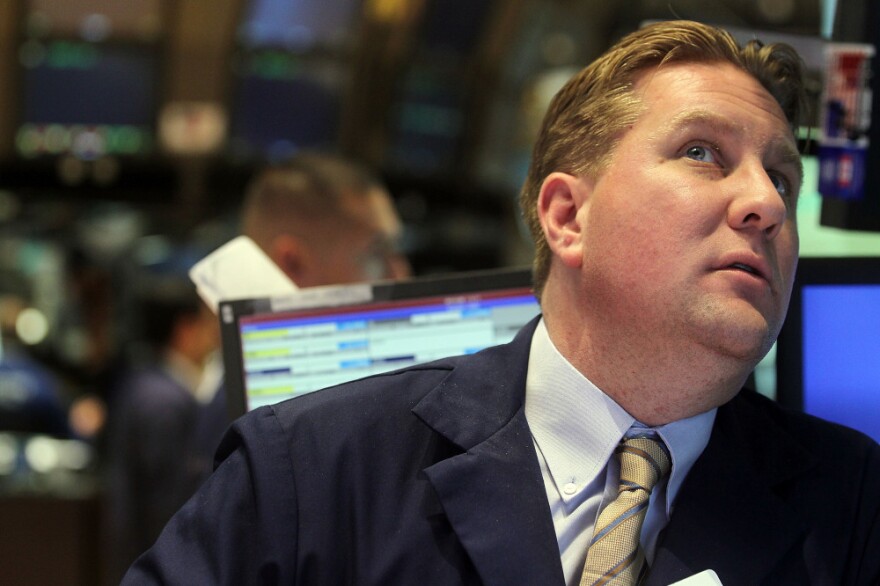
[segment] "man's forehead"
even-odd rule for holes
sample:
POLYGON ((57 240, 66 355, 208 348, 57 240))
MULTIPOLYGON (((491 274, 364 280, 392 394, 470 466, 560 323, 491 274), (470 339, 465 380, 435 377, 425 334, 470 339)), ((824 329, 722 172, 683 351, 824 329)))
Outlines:
MULTIPOLYGON (((799 175, 803 175, 801 158, 794 133, 780 106, 776 100, 751 73, 726 62, 715 64, 699 62, 676 62, 646 69, 634 77, 634 92, 643 103, 642 117, 650 109, 649 102, 652 94, 649 90, 655 77, 661 73, 673 75, 675 80, 689 79, 688 85, 695 81, 698 85, 706 74, 714 75, 719 67, 727 68, 753 80, 755 87, 751 91, 759 93, 759 98, 752 103, 753 107, 765 112, 768 120, 778 120, 776 129, 770 128, 766 135, 760 137, 764 144, 764 148, 783 163, 797 167, 799 175)), ((734 116, 728 116, 695 100, 691 105, 684 95, 680 99, 676 96, 675 104, 681 108, 663 121, 658 129, 660 134, 673 132, 690 127, 703 127, 717 133, 743 139, 756 138, 754 129, 750 125, 734 116)), ((731 93, 731 88, 717 85, 718 79, 707 82, 704 89, 713 92, 731 93)), ((661 86, 661 92, 667 91, 667 86, 661 86)), ((731 85, 738 80, 730 80, 731 85)))
MULTIPOLYGON (((705 127, 715 131, 740 137, 747 137, 755 131, 747 124, 740 120, 726 116, 714 110, 698 106, 696 107, 683 109, 667 119, 664 124, 669 130, 673 130, 695 126, 705 127)), ((777 132, 773 132, 766 140, 775 144, 788 145, 797 153, 795 136, 787 125, 780 124, 777 132)))

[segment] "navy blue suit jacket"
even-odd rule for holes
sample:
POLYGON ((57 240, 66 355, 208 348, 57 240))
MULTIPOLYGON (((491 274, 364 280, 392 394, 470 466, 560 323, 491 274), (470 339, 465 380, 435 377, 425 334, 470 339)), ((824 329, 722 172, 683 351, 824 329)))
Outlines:
MULTIPOLYGON (((421 584, 564 585, 560 557, 539 467, 523 409, 526 368, 534 321, 511 344, 338 386, 248 414, 235 423, 220 446, 218 468, 199 493, 176 515, 155 546, 129 571, 125 584, 421 584)), ((710 442, 682 486, 671 521, 661 536, 647 584, 664 585, 708 568, 716 570, 725 586, 767 584, 880 584, 880 446, 863 435, 786 410, 747 390, 719 409, 710 442)))

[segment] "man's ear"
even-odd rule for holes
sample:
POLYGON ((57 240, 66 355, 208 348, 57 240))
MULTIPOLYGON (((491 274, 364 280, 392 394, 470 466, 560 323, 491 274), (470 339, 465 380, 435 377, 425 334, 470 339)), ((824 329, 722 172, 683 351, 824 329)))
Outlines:
POLYGON ((301 239, 289 234, 283 234, 276 237, 272 242, 269 256, 282 271, 298 286, 302 287, 306 285, 313 260, 312 256, 301 239))
POLYGON ((582 259, 583 228, 578 221, 578 213, 584 205, 588 204, 590 186, 586 180, 566 173, 554 172, 545 178, 538 196, 538 213, 545 237, 552 252, 567 266, 574 268, 579 267, 582 259))

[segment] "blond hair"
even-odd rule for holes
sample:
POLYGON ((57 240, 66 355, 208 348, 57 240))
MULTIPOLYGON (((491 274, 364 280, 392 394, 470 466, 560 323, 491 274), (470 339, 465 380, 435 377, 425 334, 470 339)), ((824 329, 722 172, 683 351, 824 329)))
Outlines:
POLYGON ((549 273, 551 253, 540 224, 537 209, 537 200, 543 181, 550 173, 558 171, 580 176, 598 176, 608 162, 622 132, 636 121, 641 111, 641 104, 633 91, 634 80, 641 71, 667 63, 698 62, 728 62, 753 76, 778 102, 793 130, 800 124, 805 102, 801 60, 792 47, 781 43, 765 45, 755 39, 742 46, 727 32, 718 28, 690 21, 669 21, 649 25, 626 36, 590 65, 571 78, 552 100, 536 141, 528 174, 520 194, 520 205, 535 244, 534 287, 539 297, 549 273))

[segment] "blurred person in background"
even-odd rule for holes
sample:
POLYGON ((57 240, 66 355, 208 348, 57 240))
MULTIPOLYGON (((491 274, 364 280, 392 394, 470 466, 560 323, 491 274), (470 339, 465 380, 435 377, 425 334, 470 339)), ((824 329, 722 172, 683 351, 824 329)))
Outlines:
POLYGON ((353 162, 328 154, 302 153, 283 162, 267 167, 257 175, 248 187, 242 213, 242 232, 256 242, 260 247, 298 287, 338 284, 385 279, 400 279, 410 275, 410 266, 397 247, 402 227, 390 195, 377 177, 353 162))
MULTIPOLYGON (((241 214, 241 233, 254 241, 279 268, 300 288, 390 279, 408 278, 411 274, 410 264, 399 249, 402 225, 390 195, 380 179, 363 166, 339 156, 315 152, 302 152, 286 160, 267 166, 258 172, 247 187, 241 214)), ((213 453, 229 421, 224 391, 220 387, 202 415, 198 432, 205 475, 210 473, 213 453)))
MULTIPOLYGON (((110 550, 114 550, 110 572, 111 584, 134 558, 152 544, 164 524, 211 472, 214 452, 229 422, 222 377, 198 381, 198 368, 217 346, 217 319, 204 304, 196 311, 195 288, 187 281, 185 297, 180 291, 173 299, 160 295, 147 301, 142 316, 157 349, 157 363, 132 375, 117 388, 116 408, 111 408, 109 438, 110 550)), ((330 154, 305 152, 261 169, 248 184, 241 213, 241 228, 299 288, 306 287, 405 278, 411 275, 410 265, 397 246, 403 228, 388 191, 377 177, 352 161, 330 154)))
POLYGON ((143 322, 142 335, 148 346, 144 356, 134 360, 129 372, 121 376, 116 387, 107 430, 107 530, 111 577, 118 580, 122 571, 142 551, 150 546, 174 511, 182 505, 196 489, 203 476, 195 431, 200 411, 218 384, 219 368, 216 364, 219 333, 217 319, 198 297, 188 280, 181 276, 161 279, 154 286, 142 287, 138 314, 143 322))

